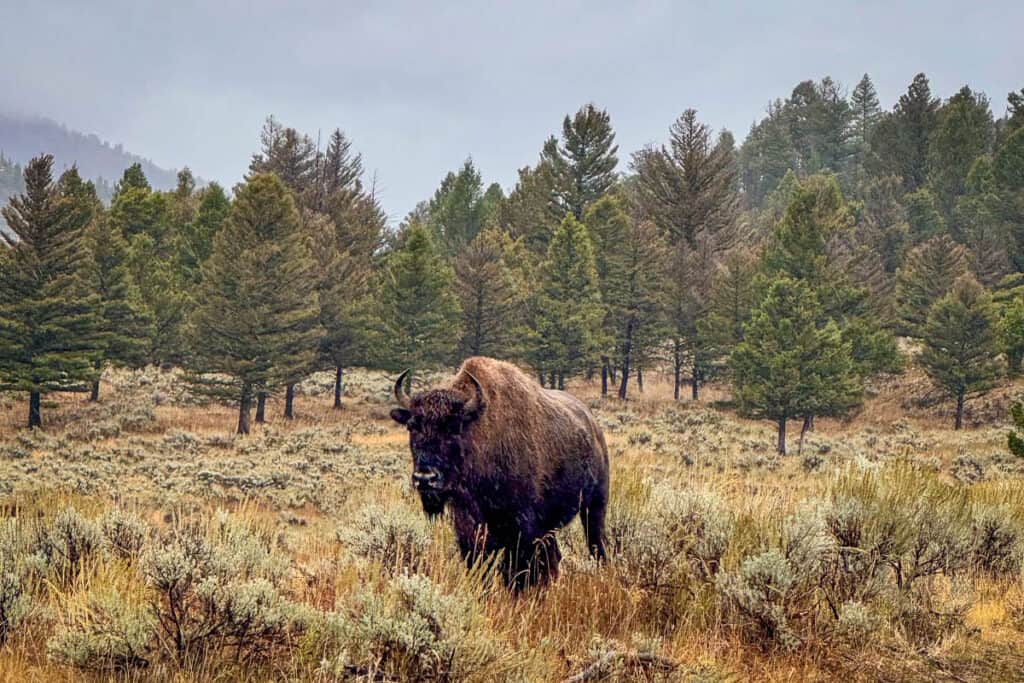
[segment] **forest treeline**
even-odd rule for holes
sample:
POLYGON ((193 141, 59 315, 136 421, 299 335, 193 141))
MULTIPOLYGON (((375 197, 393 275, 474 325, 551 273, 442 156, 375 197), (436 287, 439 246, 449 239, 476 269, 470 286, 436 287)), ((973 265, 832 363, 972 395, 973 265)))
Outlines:
POLYGON ((38 157, 24 168, 24 190, 2 210, 13 236, 0 257, 0 389, 29 393, 29 425, 41 424, 41 396, 53 391, 98 390, 98 378, 106 364, 185 366, 196 389, 239 404, 239 432, 248 432, 251 411, 263 421, 267 394, 280 391, 291 418, 295 384, 314 371, 331 369, 336 377, 334 404, 340 408, 344 368, 365 365, 393 370, 442 366, 475 354, 511 359, 532 368, 543 385, 560 388, 573 376, 601 377, 602 390, 625 399, 645 369, 671 367, 676 389, 699 399, 701 385, 717 376, 729 380, 740 413, 776 422, 784 452, 787 420, 848 415, 860 405, 866 380, 904 367, 896 338, 912 339, 915 361, 957 405, 956 426, 961 427, 964 401, 1020 370, 1024 341, 1024 90, 1009 94, 1004 114, 996 115, 987 96, 966 87, 942 101, 919 73, 893 107, 884 111, 867 74, 849 93, 830 78, 799 83, 785 100, 773 101, 739 146, 729 131, 717 133, 690 108, 668 127, 664 143, 622 154, 608 113, 591 104, 566 117, 507 195, 498 184, 486 184, 471 159, 445 176, 439 188, 392 230, 353 144, 339 128, 321 150, 308 135, 268 118, 247 175, 229 194, 215 183, 199 188, 186 168, 171 192, 154 191, 138 164, 126 169, 107 208, 74 168, 54 179, 51 157, 38 157))

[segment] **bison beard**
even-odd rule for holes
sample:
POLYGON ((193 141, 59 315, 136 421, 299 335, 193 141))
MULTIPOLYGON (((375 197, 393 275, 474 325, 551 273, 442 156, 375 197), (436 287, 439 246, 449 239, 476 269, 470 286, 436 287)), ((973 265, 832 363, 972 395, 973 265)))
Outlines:
POLYGON ((544 389, 510 363, 478 357, 466 360, 448 387, 421 392, 410 398, 403 389, 408 370, 395 383, 395 397, 401 407, 391 411, 392 418, 409 428, 413 465, 413 481, 428 516, 439 515, 447 504, 463 558, 472 566, 483 555, 502 553, 501 567, 509 584, 517 589, 556 578, 561 555, 554 532, 580 515, 592 557, 604 559, 603 530, 609 483, 608 456, 603 434, 585 406, 566 392, 544 389))

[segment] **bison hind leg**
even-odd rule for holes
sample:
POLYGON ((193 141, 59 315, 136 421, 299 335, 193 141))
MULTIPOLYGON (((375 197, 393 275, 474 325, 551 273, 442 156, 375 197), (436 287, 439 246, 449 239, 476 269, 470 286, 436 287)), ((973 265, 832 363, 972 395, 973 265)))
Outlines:
POLYGON ((607 557, 604 545, 604 534, 605 514, 607 501, 605 496, 601 494, 595 494, 587 505, 581 507, 580 517, 586 539, 589 552, 592 557, 600 561, 604 561, 607 557))

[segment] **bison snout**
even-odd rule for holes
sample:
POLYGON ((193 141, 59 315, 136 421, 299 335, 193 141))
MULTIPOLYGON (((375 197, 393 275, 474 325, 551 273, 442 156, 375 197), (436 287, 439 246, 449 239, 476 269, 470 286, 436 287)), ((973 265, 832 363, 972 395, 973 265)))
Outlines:
POLYGON ((440 472, 433 468, 422 470, 415 470, 412 476, 414 485, 420 489, 425 489, 440 488, 442 482, 442 478, 440 472))

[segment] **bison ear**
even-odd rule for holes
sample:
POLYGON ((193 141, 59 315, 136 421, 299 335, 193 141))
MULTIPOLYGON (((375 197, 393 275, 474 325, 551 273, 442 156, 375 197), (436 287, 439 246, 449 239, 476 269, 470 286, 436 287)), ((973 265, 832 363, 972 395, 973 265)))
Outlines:
POLYGON ((401 408, 397 408, 390 411, 390 417, 397 423, 405 425, 412 417, 412 413, 408 410, 401 408))

